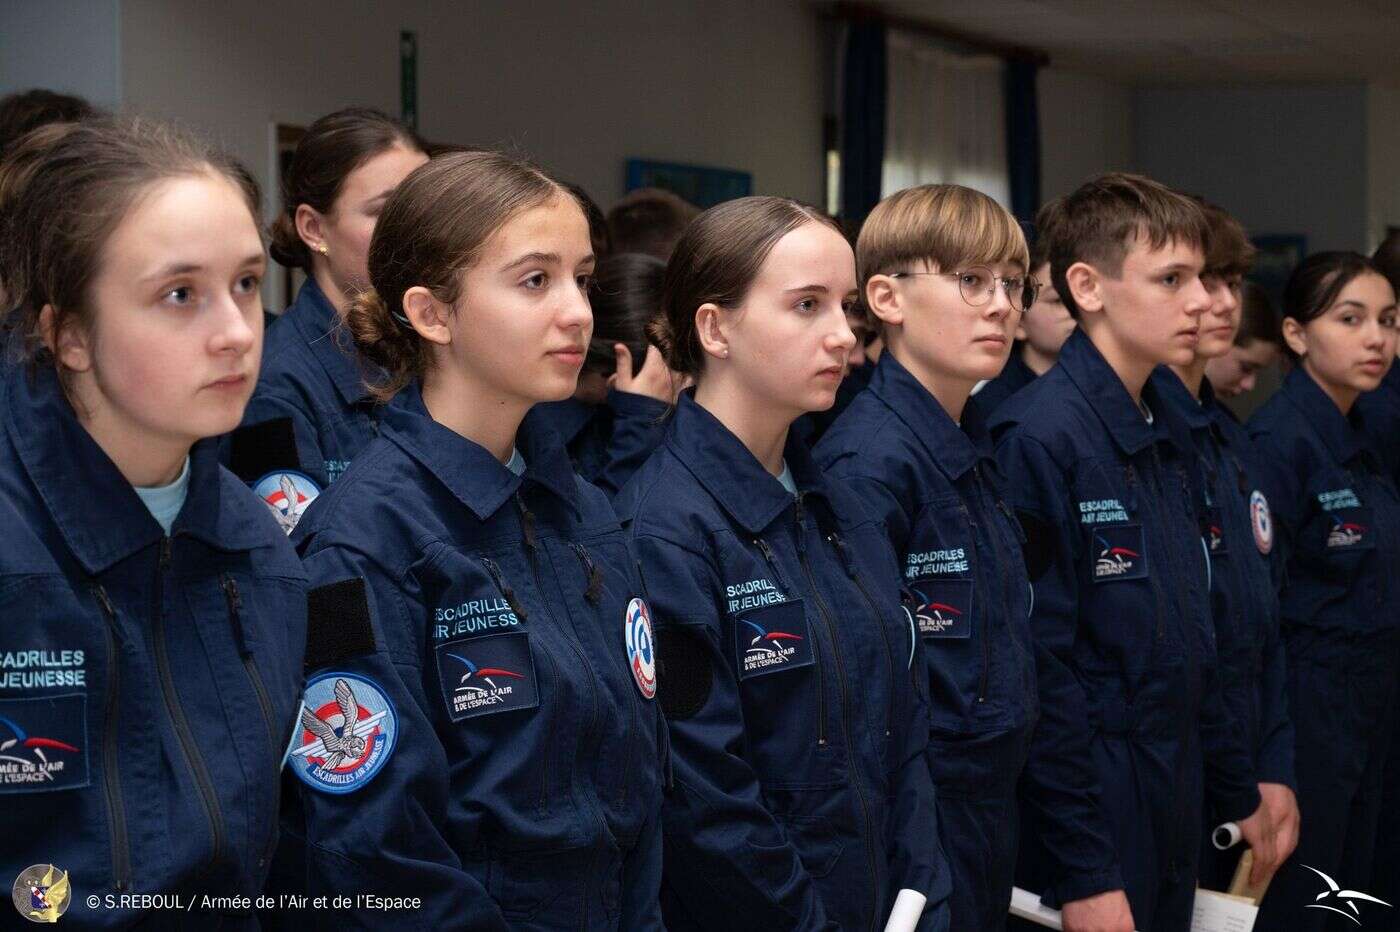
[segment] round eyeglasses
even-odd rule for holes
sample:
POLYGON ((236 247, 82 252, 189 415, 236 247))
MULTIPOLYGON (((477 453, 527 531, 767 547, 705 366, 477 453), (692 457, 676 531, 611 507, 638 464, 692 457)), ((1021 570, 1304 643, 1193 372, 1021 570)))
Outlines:
POLYGON ((989 268, 979 266, 956 272, 920 272, 904 271, 892 273, 890 277, 897 278, 928 275, 942 277, 957 278, 962 299, 971 307, 983 307, 991 301, 999 284, 1006 294, 1013 308, 1018 311, 1024 311, 1033 305, 1039 292, 1040 285, 1033 276, 1023 276, 998 279, 989 268))

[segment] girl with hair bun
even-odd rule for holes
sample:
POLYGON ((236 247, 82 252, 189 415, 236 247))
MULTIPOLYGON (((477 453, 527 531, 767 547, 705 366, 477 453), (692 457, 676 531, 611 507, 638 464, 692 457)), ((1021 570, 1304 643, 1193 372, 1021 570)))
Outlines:
POLYGON ((334 479, 375 435, 381 404, 365 386, 367 375, 342 324, 351 299, 370 283, 366 263, 372 232, 390 194, 404 176, 428 160, 424 142, 414 132, 375 109, 349 108, 316 119, 299 142, 284 180, 283 210, 272 226, 271 256, 284 266, 303 270, 307 278, 296 299, 268 338, 261 377, 243 422, 226 443, 226 462, 273 506, 281 502, 283 479, 296 484, 298 499, 282 509, 285 527, 292 528, 304 508, 334 479))
MULTIPOLYGON (((530 413, 532 406, 572 395, 593 329, 587 294, 594 263, 587 222, 576 198, 548 173, 505 155, 482 151, 441 155, 410 174, 390 197, 370 243, 370 284, 350 305, 346 323, 360 351, 383 371, 375 397, 398 399, 383 412, 380 434, 306 515, 293 536, 312 581, 309 675, 303 723, 292 754, 306 816, 310 888, 323 894, 352 887, 423 899, 412 920, 426 928, 659 929, 660 832, 658 819, 665 745, 649 610, 621 529, 603 493, 576 476, 560 438, 530 413), (356 738, 346 740, 336 709, 359 707, 356 738)), ((398 928, 402 921, 367 912, 360 921, 398 928)))
MULTIPOLYGON (((306 582, 299 560, 263 505, 218 462, 214 439, 237 425, 257 377, 263 322, 259 288, 266 262, 256 216, 258 195, 245 170, 199 140, 150 121, 90 121, 68 127, 35 150, 4 195, 7 230, 4 277, 10 300, 0 320, 20 358, 0 374, 0 819, 7 865, 58 864, 20 875, 32 884, 27 919, 114 929, 163 921, 150 909, 106 905, 122 894, 254 898, 262 891, 278 836, 279 773, 299 698, 306 633, 306 582)), ((254 916, 210 913, 194 898, 192 923, 257 929, 254 916)))
POLYGON ((673 370, 698 382, 681 395, 661 445, 616 499, 654 605, 665 680, 659 695, 670 727, 675 779, 663 802, 666 862, 661 904, 668 929, 884 929, 892 914, 904 916, 893 928, 947 929, 948 876, 939 840, 927 754, 929 722, 920 645, 910 617, 899 605, 899 569, 884 533, 846 486, 823 475, 791 425, 802 414, 831 407, 855 338, 845 316, 857 293, 852 249, 832 222, 817 211, 779 197, 748 197, 721 204, 700 215, 683 233, 667 267, 656 338, 673 370))
POLYGON ((1370 260, 1349 251, 1309 255, 1293 272, 1283 295, 1283 340, 1294 365, 1279 391, 1248 421, 1266 508, 1253 514, 1256 539, 1277 550, 1286 567, 1279 608, 1287 666, 1284 686, 1295 731, 1296 796, 1303 826, 1294 856, 1281 867, 1261 908, 1260 928, 1312 930, 1328 927, 1323 912, 1304 909, 1317 897, 1319 881, 1310 866, 1357 888, 1371 877, 1388 755, 1398 753, 1392 745, 1400 653, 1400 615, 1393 609, 1400 597, 1400 496, 1383 453, 1371 440, 1375 410, 1357 401, 1380 386, 1397 353, 1396 291, 1370 260))

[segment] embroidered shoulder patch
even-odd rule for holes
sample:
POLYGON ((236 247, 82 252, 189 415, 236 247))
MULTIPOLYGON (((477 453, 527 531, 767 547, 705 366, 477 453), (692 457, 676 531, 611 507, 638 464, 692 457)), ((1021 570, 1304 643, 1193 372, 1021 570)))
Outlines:
POLYGON ((394 751, 398 734, 397 715, 385 691, 375 682, 366 677, 345 672, 327 672, 312 679, 305 689, 299 723, 300 739, 290 755, 297 777, 313 789, 334 794, 347 794, 362 788, 379 773, 394 751))

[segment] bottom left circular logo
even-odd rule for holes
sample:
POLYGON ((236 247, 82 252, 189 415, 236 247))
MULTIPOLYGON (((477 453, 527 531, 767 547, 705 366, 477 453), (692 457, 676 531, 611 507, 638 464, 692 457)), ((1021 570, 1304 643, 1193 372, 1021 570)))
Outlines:
POLYGON ((290 754, 293 768, 299 778, 314 789, 337 794, 353 793, 370 781, 383 767, 395 748, 398 731, 397 716, 385 692, 378 684, 363 676, 342 672, 331 672, 318 675, 306 687, 299 719, 299 739, 290 754))
POLYGON ((66 912, 71 900, 69 877, 66 872, 50 864, 36 864, 27 868, 18 875, 12 889, 12 900, 19 913, 30 921, 38 923, 54 923, 66 912))

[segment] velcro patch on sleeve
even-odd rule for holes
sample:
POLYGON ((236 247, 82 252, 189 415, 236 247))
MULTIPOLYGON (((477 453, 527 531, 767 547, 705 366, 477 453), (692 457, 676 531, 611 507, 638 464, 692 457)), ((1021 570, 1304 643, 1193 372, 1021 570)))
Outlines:
POLYGON ((683 721, 696 715, 707 703, 713 687, 713 672, 710 649, 702 633, 685 627, 674 625, 656 629, 656 644, 659 662, 657 671, 658 685, 657 697, 665 717, 673 721, 683 721))
POLYGON ((308 592, 308 630, 304 669, 309 671, 336 664, 348 659, 375 652, 376 644, 371 623, 366 584, 363 578, 356 577, 317 587, 308 592))
POLYGON ((1034 582, 1040 579, 1050 567, 1054 558, 1054 529, 1050 524, 1031 512, 1018 510, 1016 514, 1025 536, 1023 555, 1030 580, 1034 582))
POLYGON ((294 428, 290 417, 282 417, 254 424, 241 426, 233 431, 230 442, 230 464, 232 471, 246 483, 251 484, 269 473, 287 470, 298 471, 302 469, 296 444, 294 428))

